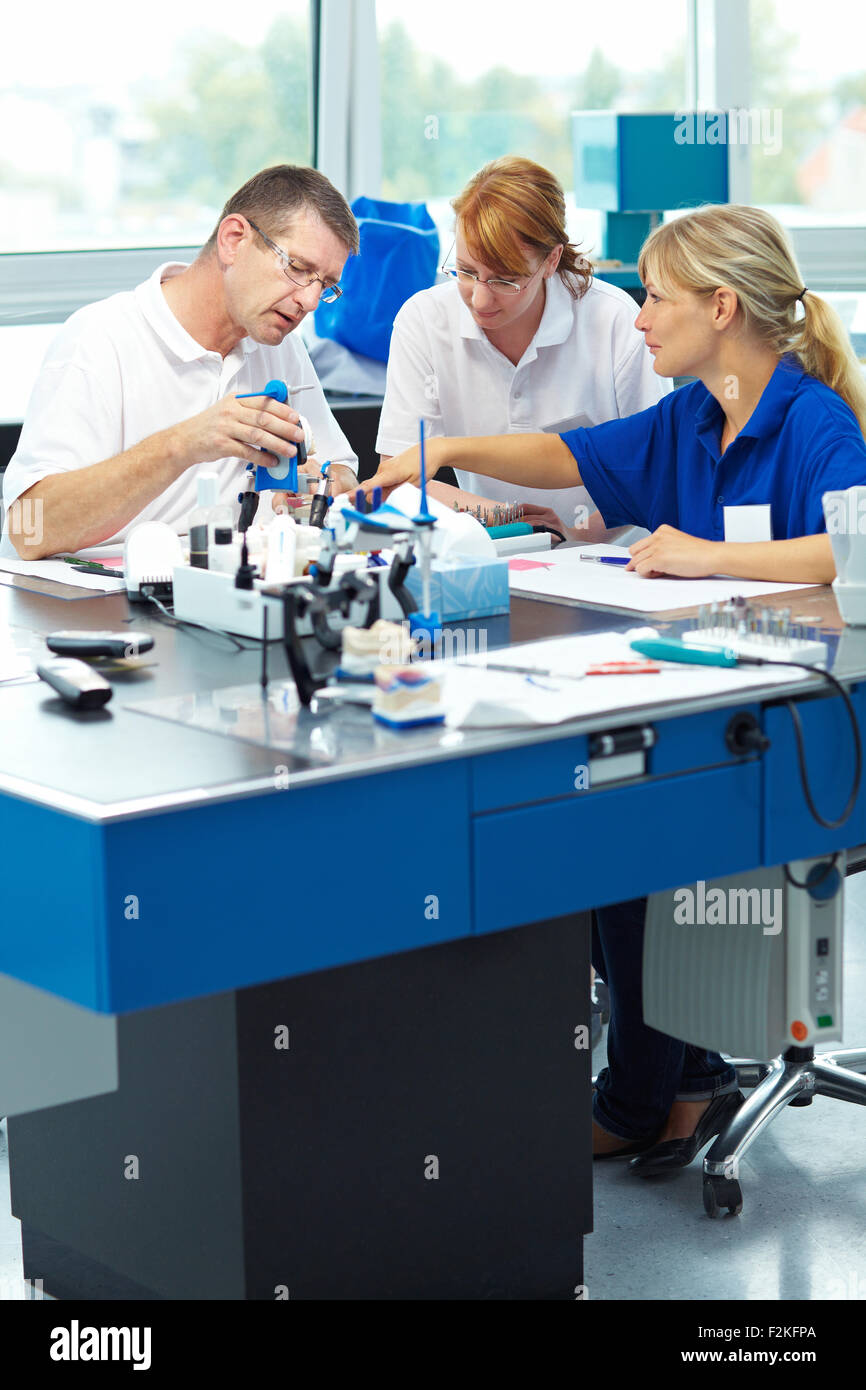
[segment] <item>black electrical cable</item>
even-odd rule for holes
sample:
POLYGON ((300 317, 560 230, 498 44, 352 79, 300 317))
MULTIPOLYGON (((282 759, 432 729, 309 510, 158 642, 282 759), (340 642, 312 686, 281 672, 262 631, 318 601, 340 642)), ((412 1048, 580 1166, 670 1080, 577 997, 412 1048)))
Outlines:
POLYGON ((817 887, 825 881, 835 869, 841 851, 836 851, 829 860, 820 874, 809 881, 799 881, 791 874, 788 864, 783 864, 784 875, 789 883, 796 888, 808 891, 817 887))
POLYGON ((260 639, 255 639, 255 645, 246 645, 233 635, 224 631, 205 624, 177 618, 155 595, 147 591, 147 586, 143 586, 141 592, 156 608, 162 619, 177 627, 185 629, 191 629, 191 635, 195 636, 199 633, 208 633, 216 636, 231 643, 235 650, 240 651, 256 650, 260 639))
POLYGON ((560 530, 548 525, 541 526, 533 526, 533 532, 537 534, 542 533, 548 533, 558 538, 561 543, 566 542, 567 538, 560 530))
POLYGON ((862 770, 862 745, 856 716, 850 697, 842 684, 829 672, 821 668, 794 661, 787 662, 761 658, 742 658, 750 664, 769 665, 781 667, 795 667, 821 676, 830 683, 841 697, 846 707, 851 725, 855 751, 855 766, 852 789, 847 802, 840 816, 833 820, 824 818, 815 805, 808 777, 806 761, 802 722, 795 704, 789 698, 784 701, 791 717, 794 730, 803 793, 808 809, 817 823, 826 829, 837 829, 847 821, 853 810, 859 793, 862 770))

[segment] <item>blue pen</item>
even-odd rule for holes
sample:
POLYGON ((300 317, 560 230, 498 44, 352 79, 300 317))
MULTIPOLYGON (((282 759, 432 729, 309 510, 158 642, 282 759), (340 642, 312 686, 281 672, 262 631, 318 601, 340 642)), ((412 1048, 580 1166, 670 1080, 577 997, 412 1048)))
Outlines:
POLYGON ((584 561, 616 566, 625 566, 630 563, 632 557, 629 555, 622 557, 604 556, 581 554, 580 559, 584 561))

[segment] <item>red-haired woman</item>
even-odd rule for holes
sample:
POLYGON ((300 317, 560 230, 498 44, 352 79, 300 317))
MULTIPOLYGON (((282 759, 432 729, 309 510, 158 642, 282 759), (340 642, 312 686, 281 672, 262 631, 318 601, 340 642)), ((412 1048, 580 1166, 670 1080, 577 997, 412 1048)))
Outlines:
MULTIPOLYGON (((654 372, 652 357, 634 326, 635 304, 623 290, 593 278, 591 265, 567 238, 564 193, 552 173, 527 159, 509 156, 485 165, 451 204, 456 214, 455 247, 443 266, 450 280, 415 295, 403 306, 395 319, 377 447, 383 461, 416 443, 420 418, 424 417, 429 437, 531 433, 557 426, 561 430, 627 416, 657 403, 671 386, 654 372)), ((519 486, 460 471, 457 475, 461 490, 495 501, 517 501, 529 508, 528 519, 547 520, 567 538, 594 538, 603 525, 584 486, 540 490, 533 486, 533 460, 529 453, 519 486)), ((455 490, 436 482, 431 491, 450 502, 455 490)))

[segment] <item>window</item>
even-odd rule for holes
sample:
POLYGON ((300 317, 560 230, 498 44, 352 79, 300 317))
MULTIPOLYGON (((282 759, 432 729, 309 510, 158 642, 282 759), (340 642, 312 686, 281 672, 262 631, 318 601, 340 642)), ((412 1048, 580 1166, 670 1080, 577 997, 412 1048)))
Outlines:
POLYGON ((751 196, 754 203, 769 208, 790 229, 804 280, 814 290, 824 293, 843 318, 859 357, 866 363, 866 73, 862 62, 866 44, 866 7, 841 0, 824 0, 819 8, 804 0, 751 0, 749 17, 751 61, 751 105, 759 110, 768 130, 777 127, 779 138, 768 144, 754 141, 751 152, 751 196))
MULTIPOLYGON (((570 113, 576 109, 610 108, 631 111, 673 111, 686 104, 686 66, 687 0, 658 0, 650 7, 641 0, 621 0, 609 9, 562 5, 560 0, 539 0, 530 8, 440 0, 434 12, 396 0, 377 0, 381 80, 383 196, 399 201, 425 199, 444 237, 449 235, 452 221, 448 202, 486 161, 507 153, 520 153, 553 170, 567 192, 574 184, 570 113)), ((590 210, 576 210, 570 197, 570 232, 591 244, 596 238, 600 219, 590 210)))
POLYGON ((239 6, 232 0, 152 0, 130 12, 114 0, 91 0, 83 7, 45 0, 41 4, 11 6, 3 17, 3 45, 8 71, 0 97, 0 253, 200 244, 208 236, 225 198, 256 170, 276 162, 310 162, 309 0, 261 0, 254 6, 239 6))
POLYGON ((845 0, 823 0, 819 7, 807 0, 752 0, 749 14, 752 81, 751 105, 775 116, 779 139, 752 144, 752 201, 775 209, 789 225, 866 224, 866 74, 862 58, 866 49, 866 6, 845 0))

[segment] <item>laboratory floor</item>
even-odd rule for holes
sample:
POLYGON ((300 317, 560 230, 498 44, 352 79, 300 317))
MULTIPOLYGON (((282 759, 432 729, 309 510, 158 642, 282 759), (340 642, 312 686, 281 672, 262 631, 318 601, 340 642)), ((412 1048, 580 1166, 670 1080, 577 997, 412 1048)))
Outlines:
MULTIPOLYGON (((702 1209, 700 1160, 671 1179, 639 1180, 629 1174, 627 1161, 596 1165, 594 1176, 595 1231, 585 1241, 585 1282, 589 1300, 769 1299, 866 1300, 866 1109, 818 1097, 810 1108, 788 1109, 776 1118, 752 1148, 740 1168, 744 1205, 740 1216, 709 1220, 702 1209)), ((866 872, 846 880, 845 1035, 841 1046, 866 1046, 866 872)), ((19 1224, 9 1213, 8 1160, 5 1121, 0 1124, 0 1300, 42 1297, 23 1281, 19 1224)), ((604 1065, 604 1038, 593 1055, 594 1071, 604 1065)))
MULTIPOLYGON (((589 1300, 723 1299, 728 1300, 866 1300, 866 1108, 818 1097, 809 1108, 788 1108, 775 1118, 751 1148, 739 1168, 744 1210, 737 1217, 708 1218, 703 1209, 700 1158, 675 1177, 643 1180, 630 1175, 627 1159, 594 1165, 594 1231, 585 1242, 585 1281, 589 1300)), ((866 1047, 866 871, 846 879, 843 1041, 828 1047, 866 1047)), ((604 1037, 593 1053, 593 1073, 605 1065, 604 1037)))

